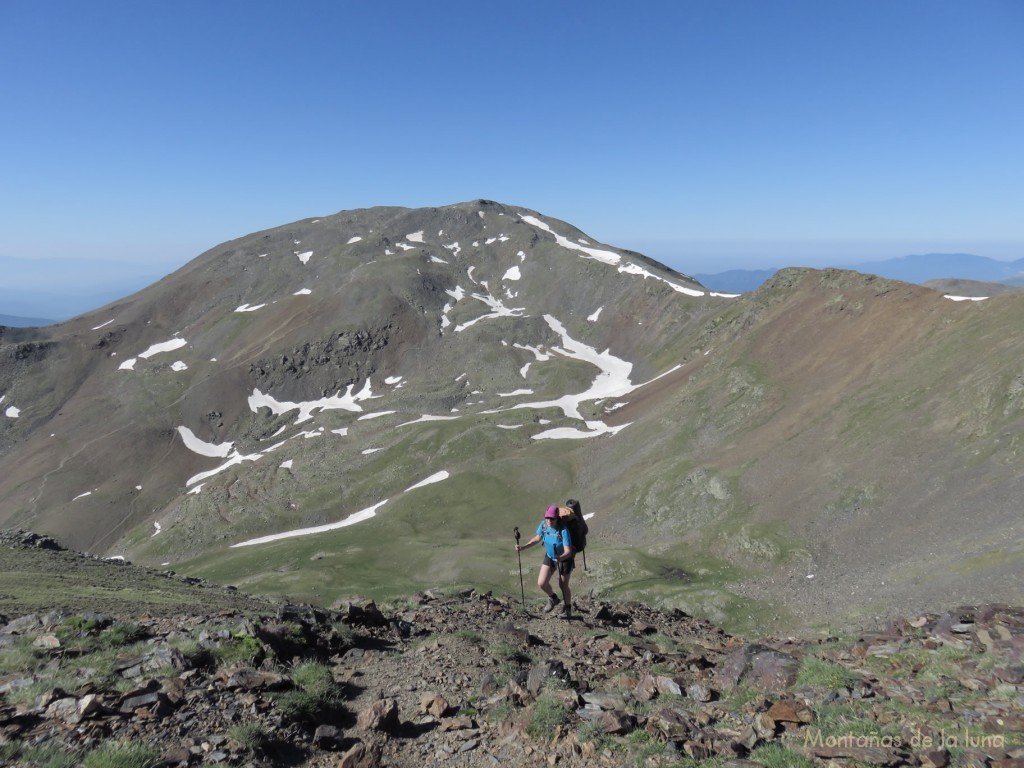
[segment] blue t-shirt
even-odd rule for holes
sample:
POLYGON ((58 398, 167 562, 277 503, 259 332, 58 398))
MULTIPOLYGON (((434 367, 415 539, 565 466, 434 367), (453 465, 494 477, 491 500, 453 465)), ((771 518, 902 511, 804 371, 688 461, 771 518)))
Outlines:
POLYGON ((571 538, 567 528, 558 530, 548 526, 543 519, 537 529, 536 534, 542 538, 548 558, 554 560, 566 550, 564 549, 572 546, 571 538))

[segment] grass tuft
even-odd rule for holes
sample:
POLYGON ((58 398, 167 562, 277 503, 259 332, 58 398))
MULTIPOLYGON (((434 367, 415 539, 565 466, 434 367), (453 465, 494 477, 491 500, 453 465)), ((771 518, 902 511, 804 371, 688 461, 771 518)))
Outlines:
POLYGON ((850 687, 860 679, 856 674, 833 662, 808 655, 803 661, 796 680, 797 685, 815 688, 837 689, 850 687))
POLYGON ((0 744, 0 761, 11 761, 10 765, 27 765, 40 766, 40 768, 74 768, 80 764, 78 756, 57 745, 52 744, 33 746, 17 741, 0 744))
POLYGON ((770 744, 754 750, 750 758, 755 762, 762 765, 766 768, 814 768, 814 763, 802 755, 780 744, 770 744))
POLYGON ((290 676, 295 688, 275 696, 276 704, 285 716, 293 720, 316 724, 339 718, 346 712, 340 687, 335 683, 330 668, 321 662, 305 661, 296 665, 291 671, 290 676))
POLYGON ((154 768, 161 763, 161 756, 159 750, 146 745, 120 742, 112 742, 101 746, 87 754, 82 764, 83 768, 154 768))
POLYGON ((231 726, 226 734, 243 749, 251 755, 261 752, 270 741, 270 732, 267 726, 258 720, 248 720, 231 726))
POLYGON ((211 653, 218 667, 227 667, 237 665, 258 666, 266 656, 266 648, 258 638, 247 634, 235 634, 227 641, 211 649, 211 653))
POLYGON ((526 729, 528 734, 535 739, 549 738, 557 727, 568 722, 570 715, 569 709, 559 700, 551 696, 543 694, 535 701, 531 719, 526 729))

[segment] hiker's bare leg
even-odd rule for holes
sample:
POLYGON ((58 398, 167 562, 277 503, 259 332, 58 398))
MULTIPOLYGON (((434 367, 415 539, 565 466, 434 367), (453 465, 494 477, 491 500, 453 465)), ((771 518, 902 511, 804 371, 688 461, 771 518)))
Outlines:
POLYGON ((559 574, 559 584, 566 607, 571 605, 571 590, 570 586, 571 570, 569 573, 559 574))
POLYGON ((549 598, 553 596, 553 591, 550 585, 550 581, 554 570, 553 566, 545 565, 541 565, 539 573, 537 583, 538 588, 546 594, 549 598))

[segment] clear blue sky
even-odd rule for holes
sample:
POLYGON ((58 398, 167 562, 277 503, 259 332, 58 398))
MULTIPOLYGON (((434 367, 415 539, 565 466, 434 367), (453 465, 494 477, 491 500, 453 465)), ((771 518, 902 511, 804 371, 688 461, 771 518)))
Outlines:
POLYGON ((643 251, 685 271, 851 262, 932 251, 964 251, 999 259, 1024 258, 1024 2, 928 0, 722 0, 627 3, 571 0, 350 2, 0 0, 0 255, 25 258, 66 257, 144 261, 176 267, 225 240, 301 218, 374 205, 431 206, 486 197, 569 221, 602 242, 643 251))

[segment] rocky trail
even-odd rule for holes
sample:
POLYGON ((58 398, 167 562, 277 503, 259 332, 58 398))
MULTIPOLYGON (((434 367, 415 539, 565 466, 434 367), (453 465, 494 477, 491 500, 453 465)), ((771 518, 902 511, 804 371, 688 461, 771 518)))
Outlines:
POLYGON ((720 767, 900 766, 1002 768, 1024 767, 1024 608, 977 606, 897 620, 883 631, 844 637, 743 639, 681 612, 662 612, 638 603, 614 604, 581 597, 571 621, 541 612, 542 600, 463 591, 451 594, 423 592, 391 607, 352 597, 327 608, 303 605, 150 613, 133 604, 128 613, 56 610, 0 616, 0 766, 256 766, 468 768, 478 766, 706 766, 720 767))

